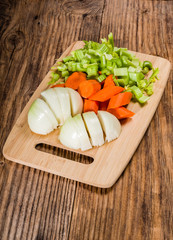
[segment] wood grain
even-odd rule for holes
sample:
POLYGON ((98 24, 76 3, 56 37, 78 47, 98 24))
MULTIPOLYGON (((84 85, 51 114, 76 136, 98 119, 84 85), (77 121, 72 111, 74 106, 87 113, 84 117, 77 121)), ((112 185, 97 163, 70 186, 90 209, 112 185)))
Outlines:
MULTIPOLYGON (((171 111, 173 104, 172 73, 156 113, 141 143, 126 170, 117 183, 110 190, 104 190, 77 183, 46 173, 6 161, 0 168, 0 239, 110 239, 136 239, 169 240, 173 238, 173 219, 172 210, 173 198, 172 194, 173 176, 172 144, 173 140, 173 116, 171 111)), ((20 113, 39 84, 53 63, 72 42, 84 39, 97 41, 112 31, 116 39, 116 45, 126 47, 133 50, 166 58, 172 62, 172 48, 173 10, 172 1, 115 0, 99 1, 83 1, 71 0, 73 1, 17 0, 19 1, 0 1, 0 12, 1 16, 0 29, 1 42, 0 55, 0 98, 1 106, 0 111, 1 115, 0 122, 0 136, 1 148, 20 113)), ((1 162, 5 161, 1 153, 1 162)))

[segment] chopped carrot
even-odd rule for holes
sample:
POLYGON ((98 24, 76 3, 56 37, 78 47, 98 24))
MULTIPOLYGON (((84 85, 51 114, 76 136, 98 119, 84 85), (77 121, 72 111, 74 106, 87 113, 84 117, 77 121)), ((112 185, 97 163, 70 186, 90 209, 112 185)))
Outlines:
POLYGON ((130 92, 122 92, 124 93, 120 93, 112 97, 111 98, 109 102, 108 109, 116 108, 122 106, 129 104, 130 101, 132 97, 132 93, 130 92))
POLYGON ((84 98, 88 98, 97 92, 101 89, 101 84, 96 80, 86 80, 88 81, 83 81, 79 84, 78 91, 80 95, 84 98))
POLYGON ((65 84, 63 83, 61 84, 56 84, 52 86, 51 87, 51 88, 60 87, 65 87, 65 84))
POLYGON ((97 113, 99 106, 99 105, 97 101, 87 100, 89 99, 84 99, 84 105, 83 112, 94 111, 96 113, 97 113))
POLYGON ((65 83, 65 87, 68 87, 73 89, 76 90, 78 89, 79 85, 82 81, 86 81, 86 77, 85 75, 80 73, 81 72, 75 72, 73 73, 68 77, 66 82, 65 83))
POLYGON ((103 73, 100 71, 97 72, 101 75, 103 73))
POLYGON ((117 107, 119 108, 109 109, 108 112, 109 112, 113 114, 113 115, 119 119, 122 119, 131 117, 136 113, 134 113, 126 108, 124 107, 117 107))
POLYGON ((113 79, 113 75, 112 74, 108 76, 105 80, 104 84, 104 88, 108 86, 115 86, 114 80, 113 79))
POLYGON ((89 99, 91 100, 100 101, 98 102, 103 102, 109 99, 116 94, 117 94, 123 91, 124 89, 124 88, 117 86, 111 86, 109 87, 109 86, 107 87, 102 89, 95 94, 90 97, 89 99))
POLYGON ((109 100, 108 100, 104 102, 100 102, 99 105, 99 110, 107 111, 108 103, 109 105, 109 100))

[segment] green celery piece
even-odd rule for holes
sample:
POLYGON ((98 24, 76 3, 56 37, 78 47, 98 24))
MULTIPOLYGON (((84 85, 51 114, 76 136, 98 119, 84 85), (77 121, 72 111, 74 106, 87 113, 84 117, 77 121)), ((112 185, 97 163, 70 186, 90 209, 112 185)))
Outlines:
POLYGON ((141 89, 145 89, 145 88, 148 84, 148 83, 147 79, 145 79, 137 81, 137 86, 141 89))
POLYGON ((71 66, 71 71, 73 72, 77 71, 77 63, 75 62, 73 62, 71 66))
POLYGON ((145 91, 149 96, 153 94, 153 83, 151 83, 148 85, 149 86, 145 88, 145 91))
POLYGON ((106 64, 106 68, 109 70, 112 70, 113 66, 113 62, 111 60, 107 60, 106 64))
POLYGON ((131 65, 128 69, 128 72, 135 72, 136 70, 136 68, 132 67, 131 65))
POLYGON ((141 90, 136 86, 133 86, 129 88, 132 90, 132 94, 133 93, 137 100, 141 97, 143 96, 143 94, 141 90))
POLYGON ((131 53, 126 49, 121 49, 120 52, 120 56, 124 56, 128 57, 129 60, 133 60, 132 59, 134 55, 131 53))
POLYGON ((112 31, 108 36, 108 43, 111 44, 112 48, 114 48, 114 41, 112 31))
POLYGON ((150 98, 149 96, 141 95, 143 96, 137 99, 141 104, 142 104, 146 103, 150 98))
POLYGON ((76 70, 81 72, 85 72, 86 69, 82 67, 82 64, 80 63, 76 63, 76 70))
POLYGON ((76 63, 74 61, 70 61, 66 63, 67 65, 68 71, 72 71, 72 63, 76 63))
POLYGON ((106 59, 104 55, 100 57, 100 66, 101 68, 105 68, 106 66, 106 59))
POLYGON ((117 76, 128 76, 128 73, 127 68, 114 68, 114 75, 117 76))
POLYGON ((66 71, 62 71, 62 77, 70 76, 69 75, 69 71, 65 70, 66 71))
POLYGON ((106 80, 106 75, 105 74, 101 74, 98 78, 97 76, 97 80, 100 82, 102 82, 105 78, 106 80))
POLYGON ((101 53, 107 53, 109 51, 109 47, 105 44, 101 44, 101 45, 98 51, 101 53))
POLYGON ((111 74, 110 70, 109 70, 105 68, 106 69, 103 69, 101 70, 102 74, 110 75, 111 74))
POLYGON ((63 61, 64 63, 74 60, 73 56, 68 56, 64 58, 63 57, 63 61))
POLYGON ((106 59, 107 60, 111 60, 113 58, 112 54, 110 54, 104 53, 104 55, 106 59))
POLYGON ((75 56, 78 62, 79 61, 80 62, 84 57, 83 50, 79 49, 80 50, 75 50, 75 56))
POLYGON ((139 59, 135 58, 134 59, 133 57, 132 62, 136 67, 138 67, 140 62, 139 59))
POLYGON ((85 58, 83 58, 81 62, 82 66, 84 64, 89 64, 90 62, 90 60, 85 58))
POLYGON ((67 69, 67 66, 65 64, 61 64, 61 65, 57 67, 58 70, 62 72, 63 71, 67 69))
POLYGON ((53 73, 51 74, 52 78, 48 83, 48 85, 53 84, 57 81, 59 80, 60 76, 58 73, 53 73))
POLYGON ((96 64, 91 64, 87 66, 86 71, 88 75, 88 77, 92 77, 97 76, 98 70, 98 65, 96 64))
POLYGON ((119 58, 118 57, 115 61, 116 64, 118 68, 121 68, 123 65, 122 60, 119 58))
POLYGON ((114 75, 113 78, 113 79, 116 86, 119 86, 119 84, 117 79, 114 75))
POLYGON ((154 78, 158 79, 157 74, 158 76, 159 70, 158 68, 154 69, 153 68, 153 72, 149 79, 150 80, 154 78))
POLYGON ((118 78, 118 80, 117 80, 120 86, 124 86, 123 87, 128 85, 129 80, 128 77, 126 78, 118 78))
POLYGON ((143 79, 144 79, 144 75, 141 73, 135 73, 129 72, 129 77, 131 81, 133 81, 137 82, 143 79))
POLYGON ((139 65, 137 68, 136 66, 136 71, 134 72, 138 73, 141 72, 142 74, 142 69, 139 65))

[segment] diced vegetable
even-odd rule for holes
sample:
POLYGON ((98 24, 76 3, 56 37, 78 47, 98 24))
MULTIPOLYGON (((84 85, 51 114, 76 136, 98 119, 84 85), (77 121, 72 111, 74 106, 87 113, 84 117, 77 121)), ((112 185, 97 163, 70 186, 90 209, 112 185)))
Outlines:
POLYGON ((99 103, 96 101, 91 100, 87 99, 84 99, 84 105, 83 112, 94 111, 96 114, 97 112, 99 107, 99 103))
POLYGON ((101 84, 96 80, 87 80, 89 81, 84 81, 79 84, 78 91, 80 95, 84 98, 88 98, 99 91, 101 88, 101 84))
POLYGON ((124 88, 116 86, 111 86, 109 88, 109 86, 107 87, 102 89, 88 99, 97 101, 101 102, 104 102, 109 99, 116 94, 123 91, 124 89, 124 88))
POLYGON ((108 100, 104 102, 100 102, 99 105, 99 110, 107 111, 108 103, 109 105, 109 100, 108 100))
POLYGON ((129 104, 132 97, 132 93, 130 92, 122 92, 124 93, 120 93, 112 97, 111 98, 109 102, 108 109, 108 110, 114 108, 115 108, 129 104))
POLYGON ((108 76, 105 80, 104 84, 104 88, 110 86, 108 87, 112 86, 115 86, 114 79, 113 80, 113 75, 112 74, 108 76))
POLYGON ((71 88, 75 90, 77 90, 79 86, 79 85, 82 81, 86 81, 86 79, 83 74, 82 74, 79 72, 75 72, 71 74, 67 79, 65 83, 65 87, 71 88))
POLYGON ((116 119, 121 119, 128 118, 134 116, 134 113, 126 108, 124 107, 118 107, 120 108, 109 109, 108 111, 114 115, 116 117, 118 118, 116 119))

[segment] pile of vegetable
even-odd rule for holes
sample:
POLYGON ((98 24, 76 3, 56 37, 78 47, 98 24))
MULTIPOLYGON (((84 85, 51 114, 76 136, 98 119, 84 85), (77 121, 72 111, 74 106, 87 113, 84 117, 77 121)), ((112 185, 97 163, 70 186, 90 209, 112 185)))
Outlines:
POLYGON ((109 142, 119 137, 121 130, 121 126, 118 119, 122 119, 134 116, 134 113, 126 108, 131 100, 139 102, 141 104, 145 104, 153 93, 153 84, 157 78, 158 68, 154 69, 151 62, 147 61, 142 62, 126 49, 114 47, 114 42, 112 32, 108 36, 108 40, 104 38, 101 43, 90 41, 85 41, 84 48, 73 51, 70 56, 65 57, 62 62, 58 62, 52 69, 52 80, 48 83, 51 87, 41 93, 41 97, 34 101, 28 113, 28 123, 31 130, 35 133, 44 135, 49 133, 61 125, 59 139, 62 144, 70 148, 85 150, 92 148, 92 146, 101 146, 107 141, 109 142))
MULTIPOLYGON (((124 48, 118 48, 114 46, 114 42, 112 32, 108 36, 108 40, 105 38, 100 40, 103 43, 99 43, 91 41, 85 41, 84 40, 85 44, 84 48, 73 51, 70 56, 65 57, 62 62, 58 62, 56 67, 53 67, 52 78, 49 84, 56 84, 57 80, 60 85, 70 87, 76 90, 78 89, 79 84, 83 79, 82 74, 86 74, 87 81, 91 79, 96 81, 102 84, 108 76, 112 75, 115 86, 119 86, 124 88, 123 92, 132 92, 132 100, 138 101, 140 104, 144 104, 149 100, 149 96, 153 94, 153 84, 157 78, 157 75, 159 71, 158 68, 154 69, 150 61, 146 61, 142 62, 126 49, 124 48), (149 78, 148 74, 152 69, 152 73, 149 78), (80 75, 80 80, 76 80, 79 78, 78 72, 80 75)), ((83 89, 85 87, 83 82, 83 89)))

